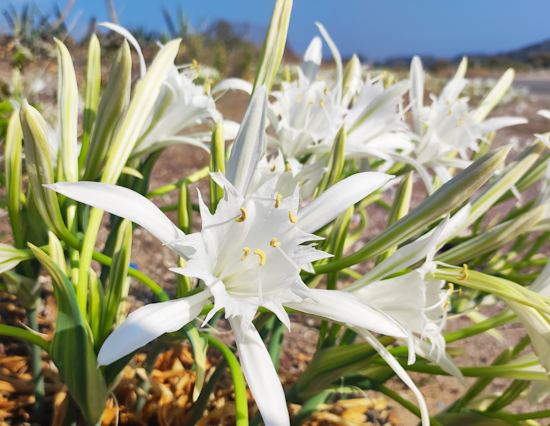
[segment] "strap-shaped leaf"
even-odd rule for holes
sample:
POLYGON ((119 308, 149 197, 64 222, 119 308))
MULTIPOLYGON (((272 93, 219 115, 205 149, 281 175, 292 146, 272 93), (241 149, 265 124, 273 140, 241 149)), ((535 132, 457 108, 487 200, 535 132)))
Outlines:
POLYGON ((97 360, 88 326, 83 319, 77 301, 73 285, 52 259, 44 252, 34 245, 29 245, 35 256, 46 269, 51 276, 58 312, 56 327, 51 344, 50 356, 56 365, 73 398, 78 404, 86 420, 91 424, 97 424, 101 419, 104 410, 107 397, 107 390, 104 378, 101 372, 97 367, 97 360))

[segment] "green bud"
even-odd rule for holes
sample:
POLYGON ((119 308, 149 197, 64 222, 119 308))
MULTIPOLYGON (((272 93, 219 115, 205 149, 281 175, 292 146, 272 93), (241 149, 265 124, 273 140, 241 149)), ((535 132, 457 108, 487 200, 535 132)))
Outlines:
POLYGON ((89 151, 86 157, 86 169, 84 175, 84 180, 95 180, 99 175, 106 160, 107 154, 121 124, 129 103, 131 86, 131 72, 132 64, 130 48, 126 40, 119 49, 113 59, 108 81, 106 89, 99 104, 95 126, 90 143, 89 151))
POLYGON ((253 90, 259 86, 265 85, 268 91, 270 91, 283 55, 286 42, 288 29, 293 0, 277 0, 268 31, 263 47, 256 75, 253 86, 253 90))
POLYGON ((6 194, 5 194, 8 204, 8 213, 16 247, 23 248, 23 235, 20 220, 20 211, 22 184, 22 133, 19 115, 19 111, 15 111, 10 118, 5 141, 5 152, 6 194))
POLYGON ((511 86, 515 76, 515 71, 510 67, 503 75, 496 84, 480 102, 473 115, 474 122, 481 123, 497 105, 511 86))
POLYGON ((516 218, 495 226, 488 231, 478 235, 463 243, 458 245, 436 257, 436 260, 447 263, 459 265, 468 261, 478 256, 495 250, 501 247, 518 236, 526 232, 542 218, 546 210, 547 205, 543 205, 529 211, 521 215, 516 218))
POLYGON ((21 124, 24 136, 26 168, 33 191, 37 207, 44 221, 48 227, 59 235, 69 234, 63 220, 55 191, 45 187, 42 185, 55 183, 55 178, 47 138, 47 126, 45 121, 37 110, 28 104, 26 98, 22 104, 20 113, 21 124))
MULTIPOLYGON (((223 121, 220 120, 216 125, 214 132, 212 134, 210 149, 210 172, 218 172, 225 173, 225 140, 223 126, 223 121)), ((223 197, 223 189, 210 177, 210 210, 212 214, 215 212, 219 200, 223 197)))
POLYGON ((327 166, 327 170, 323 176, 316 195, 317 196, 333 185, 341 180, 345 161, 346 138, 347 136, 345 123, 340 129, 336 136, 332 147, 327 166))
POLYGON ((115 184, 130 155, 133 150, 147 120, 150 114, 153 109, 171 65, 175 58, 178 51, 181 39, 177 39, 171 41, 165 45, 156 57, 144 79, 140 81, 123 122, 111 146, 101 181, 104 183, 115 184))
MULTIPOLYGON (((356 91, 358 87, 354 87, 355 81, 357 81, 357 77, 361 75, 361 65, 359 60, 356 54, 354 54, 347 64, 344 70, 342 86, 342 99, 346 96, 350 90, 356 91)), ((356 93, 350 93, 351 97, 356 93)))
POLYGON ((101 48, 97 36, 92 34, 89 41, 86 78, 86 83, 85 102, 83 116, 83 125, 82 144, 79 159, 79 169, 81 170, 84 164, 88 151, 92 130, 97 113, 99 101, 99 95, 101 83, 101 48))
POLYGON ((58 56, 58 114, 60 145, 60 155, 62 162, 65 180, 71 182, 77 181, 79 177, 78 166, 77 141, 78 109, 79 96, 75 72, 72 60, 69 52, 65 45, 59 40, 55 38, 58 56))
MULTIPOLYGON (((405 175, 397 187, 393 203, 390 210, 387 222, 387 227, 388 227, 409 213, 410 207, 410 202, 412 197, 414 172, 412 171, 405 175)), ((395 246, 378 257, 376 263, 378 264, 397 250, 397 246, 395 246)))

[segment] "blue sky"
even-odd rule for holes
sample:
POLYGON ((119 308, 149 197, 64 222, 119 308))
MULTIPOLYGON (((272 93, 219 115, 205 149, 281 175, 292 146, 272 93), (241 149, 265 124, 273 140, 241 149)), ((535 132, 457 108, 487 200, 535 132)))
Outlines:
MULTIPOLYGON (((357 51, 367 57, 379 59, 417 54, 424 56, 452 57, 464 53, 495 53, 518 48, 550 38, 550 26, 547 21, 550 14, 550 0, 463 0, 459 1, 441 0, 295 0, 289 33, 290 45, 300 54, 304 52, 310 40, 317 32, 314 21, 322 22, 346 57, 357 51)), ((204 20, 210 22, 220 19, 241 23, 248 22, 260 28, 267 28, 275 0, 113 0, 122 26, 140 26, 161 31, 167 29, 160 11, 162 5, 174 13, 180 5, 194 23, 204 20)), ((109 19, 104 0, 77 0, 68 21, 81 12, 75 31, 76 35, 86 26, 91 16, 96 16, 100 21, 109 19)), ((51 11, 53 2, 48 0, 34 0, 44 12, 51 11)), ((16 7, 20 7, 26 1, 20 0, 11 0, 16 7)), ((0 0, 0 9, 9 4, 7 0, 0 0)), ((4 18, 0 16, 0 28, 5 28, 4 18)), ((66 0, 59 0, 58 4, 62 9, 66 0)), ((325 45, 325 55, 330 56, 325 45)))

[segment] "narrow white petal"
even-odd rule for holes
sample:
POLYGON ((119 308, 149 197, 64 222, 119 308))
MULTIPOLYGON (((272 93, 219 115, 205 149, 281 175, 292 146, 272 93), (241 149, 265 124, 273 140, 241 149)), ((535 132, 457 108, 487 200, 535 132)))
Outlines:
POLYGON ((240 359, 243 372, 266 426, 285 426, 290 424, 290 420, 283 389, 268 352, 259 334, 253 324, 250 324, 244 333, 242 330, 241 318, 237 316, 229 319, 236 338, 237 348, 239 352, 240 359))
POLYGON ((63 182, 44 186, 77 201, 106 211, 117 216, 130 220, 146 229, 162 242, 166 243, 183 237, 184 233, 175 226, 162 211, 149 200, 135 191, 119 186, 95 182, 78 182, 72 183, 63 182))
POLYGON ((263 86, 257 88, 252 97, 238 133, 233 144, 230 157, 226 169, 226 177, 241 194, 246 194, 250 185, 260 159, 264 151, 265 128, 267 113, 267 89, 263 86))
POLYGON ((421 413, 422 419, 422 426, 430 426, 429 412, 423 396, 415 384, 405 370, 387 349, 384 345, 383 345, 368 331, 353 327, 352 329, 369 343, 389 365, 403 382, 411 389, 417 398, 421 413))
POLYGON ((245 92, 250 95, 252 92, 253 87, 252 84, 245 80, 238 78, 230 78, 222 81, 218 84, 215 87, 212 91, 213 95, 214 94, 222 92, 225 92, 229 90, 240 90, 245 92))
POLYGON ((328 189, 298 212, 298 219, 297 226, 305 232, 312 233, 329 223, 345 211, 351 206, 360 201, 389 181, 393 176, 377 172, 365 172, 353 175, 339 182, 328 189))
POLYGON ((422 130, 423 124, 421 120, 421 113, 423 108, 424 88, 424 73, 421 61, 418 56, 414 56, 411 63, 410 76, 410 100, 412 104, 412 110, 414 125, 414 130, 417 135, 422 136, 423 131, 422 130))
POLYGON ((309 296, 312 300, 307 299, 301 302, 290 302, 284 303, 285 306, 302 312, 340 323, 349 324, 383 334, 403 338, 408 338, 408 333, 404 328, 388 315, 381 311, 375 308, 370 306, 355 295, 341 291, 333 290, 309 289, 309 296))
POLYGON ((536 113, 546 118, 550 119, 550 110, 542 109, 544 110, 540 110, 536 113))
POLYGON ((459 380, 459 381, 464 387, 468 387, 464 377, 461 371, 455 364, 450 356, 445 352, 439 359, 436 355, 437 352, 433 350, 432 344, 418 338, 419 337, 414 337, 414 345, 416 353, 420 356, 432 362, 437 364, 446 372, 452 375, 459 380))
POLYGON ((206 301, 211 295, 210 291, 206 290, 188 297, 160 303, 154 303, 143 306, 130 314, 122 325, 109 336, 103 345, 98 355, 98 365, 107 365, 143 346, 165 333, 177 331, 199 315, 206 301))
POLYGON ((330 49, 335 61, 336 67, 336 84, 333 90, 334 95, 334 99, 338 102, 340 101, 342 88, 343 74, 343 67, 340 53, 336 45, 332 39, 323 25, 317 22, 315 22, 321 34, 327 43, 330 49))
POLYGON ((102 22, 97 25, 103 26, 113 31, 118 33, 127 39, 134 47, 137 51, 140 63, 140 78, 143 79, 146 73, 146 66, 144 58, 139 44, 132 34, 127 30, 121 26, 110 22, 102 22))
POLYGON ((322 61, 322 40, 317 36, 312 39, 312 40, 307 48, 301 68, 305 77, 311 82, 315 80, 319 67, 322 61))

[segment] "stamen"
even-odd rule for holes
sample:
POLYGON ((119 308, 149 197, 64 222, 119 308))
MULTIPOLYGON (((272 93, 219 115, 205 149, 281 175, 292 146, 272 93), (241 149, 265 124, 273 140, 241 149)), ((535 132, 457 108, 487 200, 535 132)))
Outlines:
POLYGON ((467 264, 463 264, 462 275, 463 276, 458 276, 457 279, 458 280, 462 281, 468 278, 468 268, 467 264))
POLYGON ((300 83, 298 80, 297 84, 297 88, 300 88, 300 83))
POLYGON ((463 124, 462 119, 459 119, 457 123, 457 126, 455 127, 459 127, 463 124))
POLYGON ((297 223, 298 219, 296 216, 295 217, 293 211, 289 211, 289 218, 292 223, 297 223))
POLYGON ((452 115, 452 109, 449 109, 448 115, 450 115, 448 116, 452 115))
POLYGON ((285 163, 285 168, 287 172, 291 172, 290 166, 288 162, 285 163))
POLYGON ((271 247, 274 247, 275 248, 281 245, 281 243, 279 242, 277 242, 277 238, 273 238, 270 242, 271 247))
POLYGON ((453 283, 449 283, 449 295, 451 295, 454 291, 454 285, 453 283))
POLYGON ((328 95, 328 88, 325 87, 324 92, 325 95, 328 95))
POLYGON ((321 99, 319 103, 320 106, 323 107, 324 107, 324 99, 321 99))
POLYGON ((244 207, 241 207, 240 209, 242 214, 240 218, 239 216, 235 221, 240 223, 245 221, 247 216, 247 213, 244 207))
POLYGON ((444 311, 446 311, 448 307, 451 303, 449 300, 445 300, 445 302, 442 308, 442 311, 446 312, 444 311))
POLYGON ((247 258, 250 253, 250 248, 246 247, 243 248, 244 253, 243 257, 239 260, 243 261, 247 258))
POLYGON ((463 294, 462 285, 459 289, 459 296, 463 296, 463 294))
POLYGON ((301 102, 302 100, 302 94, 299 94, 297 99, 297 103, 301 102))
POLYGON ((254 251, 254 254, 258 255, 260 258, 260 266, 262 266, 264 265, 266 260, 266 256, 264 252, 262 250, 258 249, 254 251))
POLYGON ((272 165, 274 166, 270 169, 271 172, 275 172, 276 168, 276 165, 272 165))
POLYGON ((208 80, 206 84, 205 85, 204 89, 204 93, 206 96, 209 92, 210 88, 212 84, 212 81, 208 80))
POLYGON ((448 101, 447 99, 446 104, 449 105, 450 103, 449 99, 448 101))
POLYGON ((280 202, 283 197, 282 194, 277 194, 276 199, 275 208, 279 208, 279 206, 280 202))
POLYGON ((191 69, 197 68, 198 67, 198 63, 196 59, 192 59, 192 64, 190 68, 191 69))
POLYGON ((313 101, 310 101, 307 106, 308 109, 313 103, 313 101))

